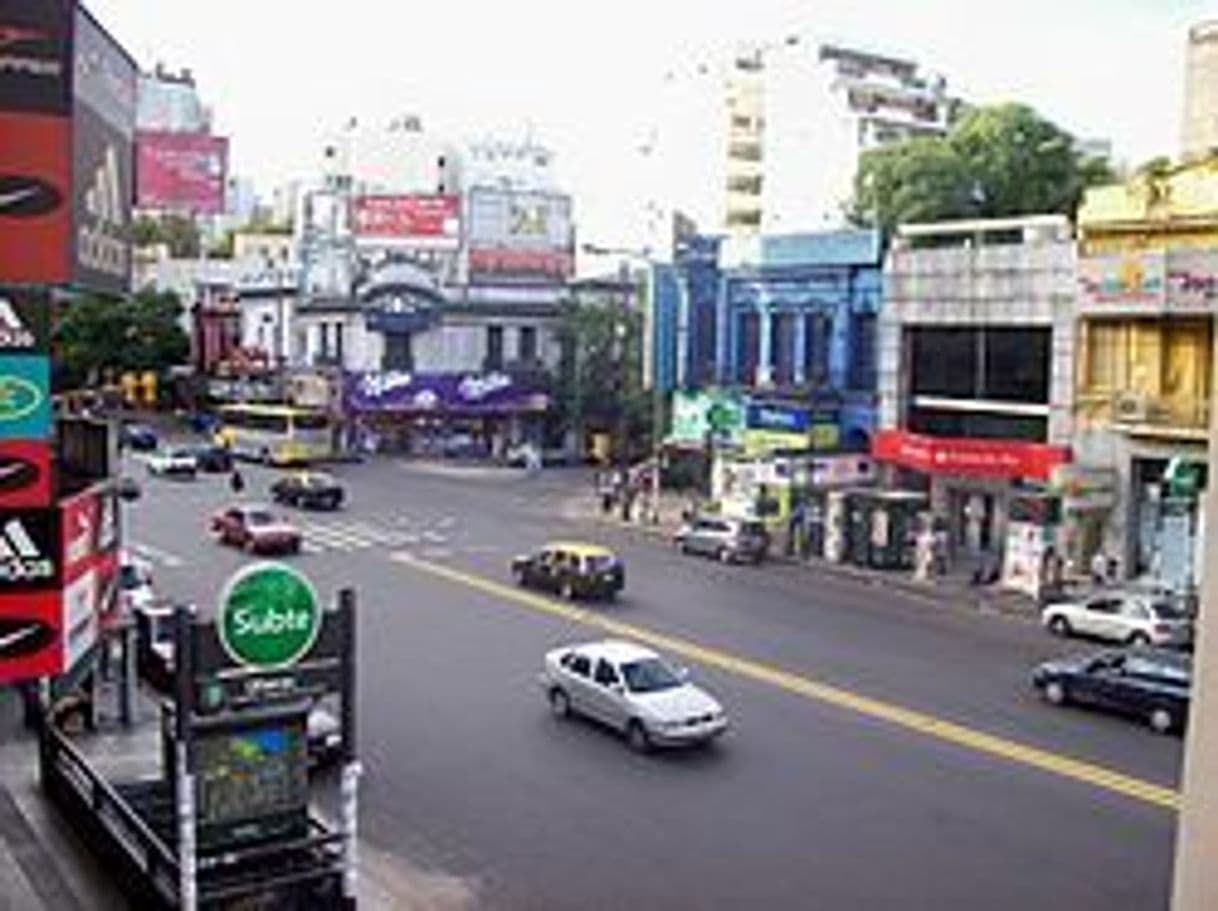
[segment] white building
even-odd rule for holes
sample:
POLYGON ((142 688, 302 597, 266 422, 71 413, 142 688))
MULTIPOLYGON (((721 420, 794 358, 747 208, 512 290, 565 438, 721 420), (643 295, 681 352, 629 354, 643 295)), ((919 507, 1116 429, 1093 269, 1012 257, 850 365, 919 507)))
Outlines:
POLYGON ((1181 147, 1181 156, 1185 159, 1201 158, 1218 149, 1218 19, 1198 24, 1189 30, 1187 43, 1181 147))

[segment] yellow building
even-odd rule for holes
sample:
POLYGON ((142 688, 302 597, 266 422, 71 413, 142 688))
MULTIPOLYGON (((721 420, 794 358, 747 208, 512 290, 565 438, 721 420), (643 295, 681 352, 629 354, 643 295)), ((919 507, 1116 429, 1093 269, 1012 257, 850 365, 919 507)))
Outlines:
POLYGON ((1077 312, 1078 316, 1075 450, 1081 464, 1117 470, 1118 504, 1109 517, 1105 545, 1129 575, 1155 575, 1180 586, 1196 580, 1194 562, 1200 535, 1197 490, 1204 478, 1214 343, 1213 317, 1218 307, 1218 156, 1136 177, 1127 183, 1088 190, 1078 214, 1077 312))

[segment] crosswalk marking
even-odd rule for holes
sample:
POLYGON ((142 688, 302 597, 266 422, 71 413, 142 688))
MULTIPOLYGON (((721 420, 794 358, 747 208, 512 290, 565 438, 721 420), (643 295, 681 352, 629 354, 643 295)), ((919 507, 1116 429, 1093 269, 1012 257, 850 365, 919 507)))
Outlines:
POLYGON ((445 543, 444 536, 426 532, 420 534, 365 521, 315 520, 302 525, 306 551, 316 553, 326 550, 333 550, 347 552, 381 546, 390 548, 419 543, 421 539, 434 544, 445 543))
POLYGON ((173 554, 150 545, 135 541, 130 541, 128 547, 143 558, 156 561, 168 567, 181 567, 185 560, 173 554))

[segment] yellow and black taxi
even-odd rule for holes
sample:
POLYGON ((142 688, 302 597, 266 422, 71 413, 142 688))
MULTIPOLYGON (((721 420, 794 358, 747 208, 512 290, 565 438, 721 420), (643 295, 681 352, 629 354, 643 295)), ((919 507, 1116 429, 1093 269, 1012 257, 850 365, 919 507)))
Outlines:
POLYGON ((327 473, 315 471, 299 471, 276 480, 271 487, 271 495, 275 502, 300 508, 335 510, 341 507, 345 498, 345 490, 339 481, 327 473))
POLYGON ((623 588, 625 579, 623 564, 616 554, 606 547, 589 543, 556 541, 548 543, 531 554, 517 556, 511 561, 510 570, 519 585, 559 594, 565 598, 590 597, 614 598, 623 588))

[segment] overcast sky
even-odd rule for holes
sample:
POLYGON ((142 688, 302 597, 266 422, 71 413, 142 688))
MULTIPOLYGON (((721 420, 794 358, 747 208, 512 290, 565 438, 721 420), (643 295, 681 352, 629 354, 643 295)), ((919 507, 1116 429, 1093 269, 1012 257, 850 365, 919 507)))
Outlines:
POLYGON ((1134 163, 1177 150, 1182 99, 1183 49, 1188 25, 1218 15, 1218 0, 713 0, 435 0, 306 0, 85 0, 92 11, 147 69, 157 62, 194 69, 204 101, 214 109, 217 131, 231 136, 234 172, 255 178, 261 192, 292 177, 311 175, 325 137, 353 114, 370 120, 408 111, 420 113, 426 127, 469 136, 502 129, 519 135, 530 122, 537 136, 556 151, 560 175, 575 197, 583 237, 611 244, 641 209, 638 144, 657 125, 655 100, 666 72, 690 73, 740 40, 778 41, 795 32, 908 56, 947 76, 951 90, 978 104, 1015 98, 1029 103, 1077 135, 1111 139, 1118 158, 1134 163))

